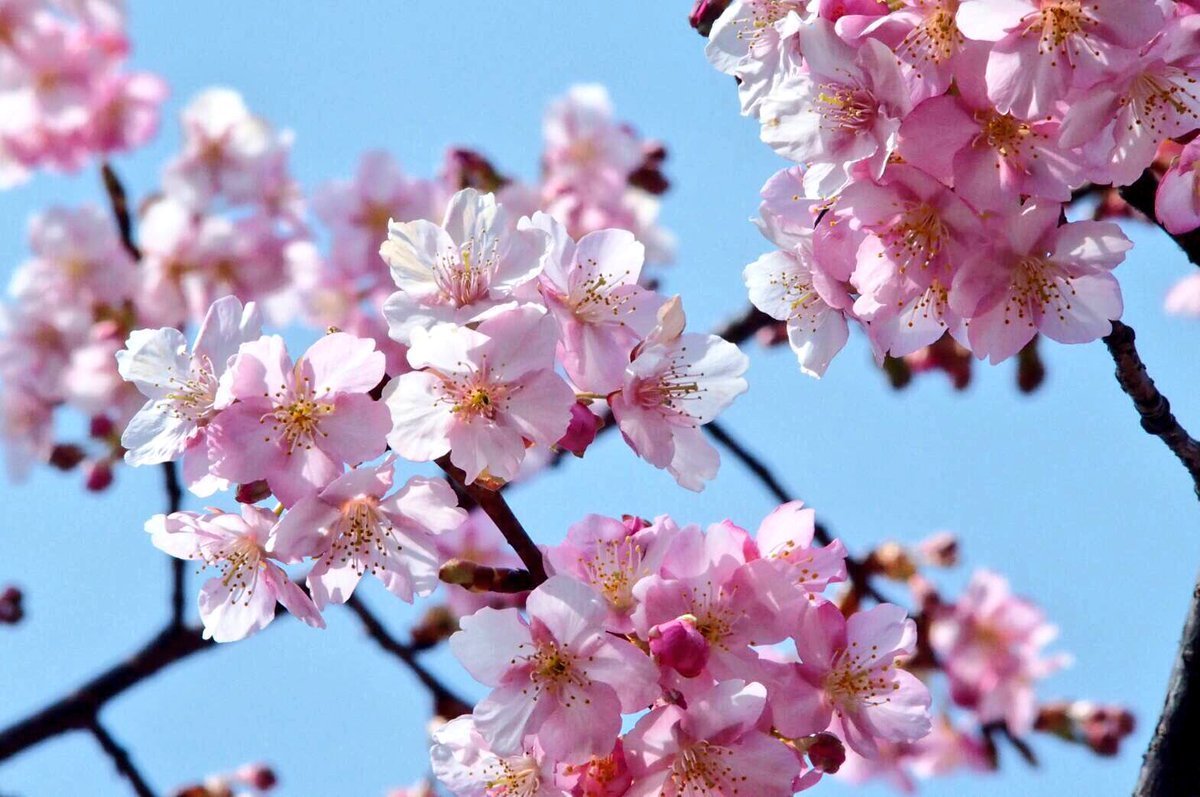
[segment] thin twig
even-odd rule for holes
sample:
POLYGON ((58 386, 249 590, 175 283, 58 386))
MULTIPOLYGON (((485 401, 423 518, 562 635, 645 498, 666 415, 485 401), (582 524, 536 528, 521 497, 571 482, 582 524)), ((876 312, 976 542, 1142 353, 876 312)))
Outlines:
MULTIPOLYGON (((186 560, 170 557, 171 575, 171 593, 170 597, 171 623, 173 627, 182 627, 184 623, 185 589, 186 583, 186 560)), ((175 462, 164 462, 162 467, 164 487, 167 497, 167 515, 177 512, 182 508, 183 494, 175 462)))
POLYGON ((480 485, 476 482, 468 484, 464 472, 451 463, 448 456, 442 456, 435 462, 453 479, 462 490, 495 524, 531 574, 535 586, 545 581, 547 576, 541 552, 510 508, 500 492, 480 485))
POLYGON ((1194 490, 1200 498, 1200 444, 1189 435, 1172 413, 1169 402, 1156 387, 1136 349, 1134 329, 1119 321, 1114 321, 1111 334, 1102 338, 1116 365, 1116 377, 1123 390, 1132 400, 1141 418, 1141 425, 1147 433, 1159 437, 1179 459, 1192 477, 1194 490))
MULTIPOLYGON (((711 421, 702 427, 716 440, 720 443, 759 480, 778 501, 785 503, 794 500, 791 494, 786 490, 770 468, 729 433, 722 425, 715 421, 711 421)), ((876 590, 871 581, 871 575, 861 562, 853 557, 847 555, 846 562, 847 574, 855 589, 879 603, 888 602, 886 597, 876 590)), ((814 526, 814 537, 823 545, 828 545, 833 541, 833 537, 822 523, 818 522, 814 526)))
POLYGON ((133 763, 129 753, 110 735, 97 718, 93 717, 87 727, 96 739, 105 753, 112 761, 118 772, 128 781, 138 797, 156 797, 154 792, 133 763))
POLYGON ((414 674, 430 693, 434 700, 435 713, 448 719, 472 711, 470 704, 458 696, 420 663, 413 648, 395 639, 375 616, 361 601, 357 595, 352 595, 345 604, 359 619, 368 635, 384 650, 400 659, 414 674))
POLYGON ((130 658, 95 677, 71 693, 0 732, 0 762, 59 734, 72 730, 87 729, 105 704, 128 689, 151 677, 169 665, 214 647, 216 643, 203 638, 201 629, 167 627, 130 658))
POLYGON ((127 193, 119 177, 108 162, 103 162, 101 168, 101 173, 104 185, 108 196, 111 209, 119 231, 122 244, 134 261, 141 260, 141 252, 134 240, 132 219, 129 209, 127 193))

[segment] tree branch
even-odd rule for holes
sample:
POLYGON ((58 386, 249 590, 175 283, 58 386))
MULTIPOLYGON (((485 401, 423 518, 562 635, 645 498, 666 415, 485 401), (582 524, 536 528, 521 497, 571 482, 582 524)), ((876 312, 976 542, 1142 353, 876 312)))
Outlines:
POLYGON ((169 665, 195 654, 212 648, 217 643, 203 639, 201 628, 167 627, 130 658, 95 677, 73 692, 0 732, 0 762, 61 733, 73 730, 90 729, 101 708, 109 701, 133 686, 149 678, 169 665))
POLYGON ((103 162, 101 166, 101 173, 104 185, 108 196, 111 209, 119 231, 122 245, 135 262, 141 259, 141 253, 133 238, 133 228, 132 219, 129 209, 127 194, 123 185, 117 174, 108 162, 103 162))
POLYGON ((495 524, 531 574, 535 586, 545 581, 547 576, 541 552, 516 517, 499 491, 493 490, 475 483, 467 484, 464 472, 451 463, 448 455, 437 458, 436 463, 495 524))
MULTIPOLYGON (((1195 751, 1195 739, 1200 738, 1200 590, 1198 581, 1192 592, 1192 598, 1169 683, 1163 710, 1146 754, 1134 794, 1138 797, 1170 797, 1196 794, 1200 786, 1200 760, 1195 751)), ((1110 334, 1103 339, 1116 365, 1116 377, 1124 392, 1130 396, 1141 418, 1141 425, 1146 432, 1160 438, 1185 466, 1192 478, 1194 491, 1200 499, 1200 444, 1188 434, 1172 413, 1169 402, 1156 387, 1136 349, 1134 329, 1116 320, 1110 334)))
POLYGON ((1159 391, 1136 350, 1134 329, 1119 321, 1113 321, 1112 333, 1102 338, 1116 365, 1116 378, 1125 393, 1130 396, 1141 418, 1141 426, 1147 433, 1159 437, 1179 459, 1192 477, 1194 489, 1200 499, 1200 444, 1188 434, 1172 413, 1169 402, 1159 391))
POLYGON ((374 615, 361 601, 357 595, 351 595, 345 604, 359 619, 368 635, 384 650, 400 659, 414 674, 430 693, 433 698, 435 714, 449 719, 470 712, 472 707, 438 679, 418 661, 414 649, 394 638, 374 615))
MULTIPOLYGON (((171 577, 171 593, 170 597, 171 617, 171 625, 178 628, 184 625, 185 590, 186 582, 186 560, 170 557, 171 577)), ((167 497, 167 515, 177 512, 181 509, 183 497, 176 464, 174 461, 162 463, 164 486, 167 497)))
POLYGON ((134 765, 127 750, 117 743, 97 719, 93 716, 88 728, 99 743, 104 752, 111 758, 118 772, 128 781, 138 797, 155 797, 155 793, 149 786, 144 778, 134 765))

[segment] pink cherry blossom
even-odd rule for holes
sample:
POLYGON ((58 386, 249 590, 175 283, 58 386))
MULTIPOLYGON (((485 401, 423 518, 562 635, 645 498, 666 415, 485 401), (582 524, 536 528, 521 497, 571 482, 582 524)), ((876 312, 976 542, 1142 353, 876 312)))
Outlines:
POLYGON ((880 177, 896 144, 901 120, 911 109, 911 99, 895 56, 883 43, 873 39, 864 40, 857 50, 840 39, 829 22, 818 18, 797 33, 808 72, 792 72, 763 102, 759 112, 763 140, 780 154, 808 166, 803 178, 807 197, 833 197, 850 181, 852 169, 859 163, 872 177, 880 177))
POLYGON ((595 589, 605 601, 610 612, 605 625, 614 632, 627 633, 633 630, 630 614, 635 607, 634 589, 641 580, 657 573, 677 526, 665 515, 650 525, 635 530, 621 520, 595 515, 588 515, 569 527, 564 542, 545 550, 546 561, 553 572, 569 574, 595 589))
POLYGON ((1070 88, 1087 89, 1102 78, 1104 70, 1120 66, 1157 33, 1163 24, 1163 11, 1153 3, 1116 0, 1002 0, 961 0, 957 17, 958 27, 967 38, 994 43, 986 68, 988 94, 1000 114, 1010 114, 1026 120, 1052 113, 1056 102, 1066 99, 1070 88))
POLYGON ((154 516, 145 524, 154 545, 166 553, 180 559, 197 560, 219 569, 220 574, 206 581, 199 594, 199 606, 205 637, 221 642, 237 641, 265 628, 275 618, 277 602, 308 625, 323 628, 325 623, 313 602, 287 575, 265 547, 278 518, 269 510, 243 504, 240 515, 214 511, 205 515, 185 512, 154 516))
POLYGON ((571 797, 571 791, 559 783, 554 759, 547 757, 536 743, 525 745, 512 754, 500 755, 493 751, 478 730, 473 717, 465 716, 451 720, 433 732, 431 754, 433 774, 457 797, 571 797))
POLYGON ((846 618, 836 606, 827 602, 813 604, 799 603, 799 616, 794 638, 801 664, 793 665, 792 678, 774 689, 772 697, 775 723, 781 733, 794 738, 830 729, 861 755, 873 757, 879 740, 905 742, 922 738, 930 731, 930 693, 922 682, 899 665, 915 651, 916 627, 900 607, 884 603, 846 618))
POLYGON ((1190 274, 1174 284, 1166 296, 1164 303, 1164 308, 1168 314, 1200 317, 1200 274, 1190 274))
POLYGON ((278 499, 288 507, 311 493, 318 492, 341 474, 342 466, 369 460, 383 453, 388 425, 387 408, 367 394, 382 381, 384 360, 371 341, 338 332, 321 338, 293 365, 281 337, 269 335, 242 345, 230 367, 229 395, 238 401, 220 413, 209 431, 216 475, 241 483, 265 479, 278 499))
POLYGON ((1119 285, 1110 273, 1133 245, 1116 224, 1108 222, 1074 222, 1059 226, 1060 205, 1051 203, 1031 202, 987 221, 987 243, 961 265, 951 290, 950 305, 970 321, 967 336, 975 356, 998 362, 1016 353, 1038 332, 1064 343, 1086 343, 1109 333, 1112 320, 1119 319, 1123 307, 1119 285))
POLYGON ((845 581, 847 576, 845 560, 847 555, 844 545, 836 539, 827 545, 819 546, 814 544, 815 528, 815 512, 811 509, 804 509, 801 501, 791 501, 776 508, 762 521, 755 535, 755 543, 762 557, 775 562, 792 581, 810 593, 819 594, 830 584, 845 581))
POLYGON ((1125 185, 1134 182, 1154 160, 1160 144, 1165 140, 1179 137, 1200 127, 1200 91, 1196 88, 1200 74, 1200 55, 1195 44, 1200 32, 1200 17, 1192 16, 1175 20, 1164 28, 1151 45, 1130 65, 1105 78, 1072 104, 1064 117, 1061 141, 1065 147, 1079 147, 1084 159, 1091 167, 1091 181, 1103 184, 1125 185))
POLYGON ((624 739, 634 784, 627 794, 631 797, 688 797, 701 794, 728 797, 751 794, 763 797, 787 797, 793 793, 793 780, 800 774, 801 762, 794 752, 759 726, 766 705, 766 691, 761 684, 735 679, 718 683, 707 692, 689 699, 686 706, 663 705, 644 715, 624 739))
POLYGON ((950 679, 952 696, 956 703, 972 708, 982 723, 1003 720, 1013 734, 1023 735, 1032 729, 1037 707, 1032 683, 1067 664, 1070 658, 1062 655, 1043 658, 1041 649, 1057 636, 1057 628, 1046 621, 1043 612, 1030 601, 1013 595, 1005 578, 988 571, 977 571, 958 602, 938 610, 930 627, 929 640, 950 679))
POLYGON ((568 185, 572 191, 611 193, 623 191, 629 175, 642 163, 643 155, 640 143, 628 127, 615 122, 608 92, 603 86, 596 84, 581 84, 572 87, 565 96, 550 103, 543 122, 545 182, 544 192, 552 196, 568 185))
POLYGON ((658 324, 634 351, 632 361, 626 368, 621 390, 608 397, 613 413, 624 438, 639 456, 659 468, 666 468, 682 487, 700 492, 705 482, 716 476, 720 457, 698 428, 713 419, 748 388, 743 376, 749 361, 736 346, 716 336, 684 332, 685 318, 679 298, 675 297, 659 309, 658 324))
POLYGON ((524 304, 494 312, 475 329, 447 324, 415 328, 408 357, 415 370, 391 381, 384 394, 393 422, 388 442, 397 453, 408 459, 425 462, 449 453, 451 462, 464 471, 469 482, 485 471, 495 477, 511 481, 525 455, 526 441, 543 446, 553 445, 567 431, 575 394, 552 369, 557 336, 554 322, 543 308, 524 304))
POLYGON ((207 496, 228 483, 210 474, 209 423, 233 400, 231 395, 220 387, 229 362, 241 344, 261 337, 261 317, 252 301, 244 307, 236 297, 230 296, 217 300, 207 312, 190 352, 181 331, 171 328, 132 331, 124 349, 116 353, 118 373, 149 399, 127 425, 121 437, 126 462, 134 466, 172 461, 182 456, 184 481, 197 495, 207 496))
POLYGON ((551 242, 540 284, 542 295, 561 329, 557 355, 571 381, 581 390, 606 395, 619 387, 632 350, 654 328, 656 311, 663 301, 662 297, 638 284, 644 257, 644 247, 626 230, 604 230, 588 233, 576 244, 568 235, 564 227, 550 216, 538 211, 527 226, 544 231, 551 242))
POLYGON ((478 320, 481 313, 513 299, 515 290, 536 277, 542 268, 547 242, 543 231, 527 227, 520 229, 502 205, 497 204, 494 195, 466 189, 452 196, 441 225, 423 219, 389 223, 388 238, 379 249, 399 290, 391 296, 383 307, 393 338, 408 345, 416 328, 426 329, 438 322, 465 323, 478 320))
POLYGON ((1200 141, 1193 141, 1184 148, 1177 159, 1166 171, 1160 180, 1155 203, 1155 216, 1168 232, 1177 235, 1189 232, 1200 227, 1200 145, 1200 141))
POLYGON ((475 679, 495 689, 474 709, 474 725, 495 753, 506 755, 521 753, 526 735, 535 734, 546 754, 561 762, 574 763, 611 751, 621 727, 620 714, 646 708, 657 696, 656 672, 648 657, 628 642, 604 631, 605 604, 593 590, 567 575, 556 575, 531 592, 527 602, 528 622, 524 621, 516 609, 484 609, 461 621, 461 630, 450 638, 450 648, 475 679))
POLYGON ((390 457, 377 467, 363 466, 340 476, 318 493, 301 499, 282 518, 272 534, 269 546, 273 554, 289 562, 309 557, 316 560, 306 580, 314 602, 320 610, 331 602, 342 603, 348 600, 361 578, 368 573, 380 579, 388 591, 407 602, 430 593, 437 587, 439 559, 434 540, 437 534, 457 528, 467 516, 458 506, 454 492, 444 481, 415 476, 393 493, 394 457, 390 457))
POLYGON ((713 24, 704 54, 717 70, 737 78, 743 113, 751 114, 756 111, 764 98, 799 57, 795 52, 795 35, 809 14, 804 0, 734 0, 713 24))

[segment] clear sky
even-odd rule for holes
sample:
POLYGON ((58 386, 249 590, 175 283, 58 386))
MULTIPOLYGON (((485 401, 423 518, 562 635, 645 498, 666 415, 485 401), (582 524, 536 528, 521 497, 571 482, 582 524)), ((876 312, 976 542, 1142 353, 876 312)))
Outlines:
MULTIPOLYGON (((1119 757, 1109 761, 1049 738, 1034 739, 1044 765, 1033 771, 1008 754, 996 776, 947 779, 923 785, 928 795, 1043 795, 1128 793, 1161 701, 1200 554, 1200 513, 1185 472, 1160 443, 1142 432, 1102 344, 1044 347, 1050 378, 1034 397, 1017 393, 1012 366, 978 366, 971 389, 957 394, 937 375, 896 394, 871 364, 863 339, 855 337, 821 382, 802 377, 790 352, 753 350, 749 390, 724 417, 725 425, 763 455, 854 551, 886 538, 915 540, 942 528, 961 533, 967 567, 945 579, 957 587, 975 565, 1006 573, 1017 591, 1037 599, 1063 631, 1056 648, 1074 653, 1075 666, 1043 683, 1042 697, 1089 698, 1132 705, 1142 723, 1119 757)), ((741 267, 768 248, 750 223, 761 183, 782 164, 757 138, 756 124, 738 116, 735 87, 705 63, 701 40, 685 24, 689 2, 501 3, 390 0, 193 3, 130 0, 135 66, 162 74, 173 87, 163 131, 154 144, 115 163, 135 196, 154 189, 159 168, 179 141, 174 114, 196 91, 217 84, 238 88, 255 111, 296 132, 293 169, 306 188, 350 173, 363 149, 385 147, 412 173, 431 175, 448 144, 477 145, 508 171, 534 177, 543 106, 575 82, 598 81, 610 87, 619 115, 670 147, 664 221, 679 237, 678 262, 665 277, 667 290, 683 293, 693 327, 708 327, 744 306, 741 267)), ((281 795, 377 795, 424 772, 426 697, 410 675, 362 636, 352 616, 331 607, 325 633, 284 620, 257 637, 184 662, 112 703, 102 717, 159 790, 258 758, 273 762, 282 777, 281 795)), ((42 470, 23 485, 0 484, 0 584, 17 581, 27 590, 28 619, 17 628, 0 627, 0 725, 6 725, 142 645, 166 615, 167 564, 140 528, 163 504, 158 469, 119 472, 117 487, 100 496, 83 495, 77 479, 42 470)), ((727 518, 753 529, 773 501, 733 463, 698 497, 640 461, 611 435, 587 457, 512 493, 513 508, 540 541, 553 542, 584 513, 672 514, 682 521, 707 523, 727 518)), ((1166 318, 1160 308, 1165 289, 1191 268, 1170 243, 1134 225, 1135 251, 1118 273, 1142 354, 1181 418, 1200 431, 1200 358, 1196 358, 1197 322, 1166 318)), ((0 768, 0 795, 128 794, 90 737, 79 733, 43 744, 0 768)), ((49 204, 102 200, 97 176, 45 177, 0 196, 0 267, 4 280, 25 256, 27 215, 49 204)), ((364 594, 397 633, 403 634, 411 609, 370 587, 364 594)), ((428 659, 466 690, 468 680, 443 650, 428 659)), ((832 782, 817 788, 834 795, 847 790, 832 782)))

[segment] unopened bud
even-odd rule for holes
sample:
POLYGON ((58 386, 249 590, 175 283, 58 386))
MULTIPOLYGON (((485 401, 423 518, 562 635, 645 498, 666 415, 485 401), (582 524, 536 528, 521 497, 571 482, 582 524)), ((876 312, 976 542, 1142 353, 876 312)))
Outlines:
POLYGON ((462 587, 473 592, 492 592, 510 594, 532 590, 536 586, 529 571, 509 568, 484 566, 470 561, 455 558, 447 561, 439 568, 439 579, 446 583, 462 587))
POLYGON ((428 610, 411 630, 411 643, 413 648, 417 650, 424 650, 435 646, 446 639, 458 630, 459 626, 457 617, 447 606, 434 606, 428 610))
POLYGON ((105 459, 88 462, 85 466, 85 487, 88 491, 99 492, 108 488, 114 482, 114 477, 111 462, 105 459))
POLYGON ((914 375, 906 359, 886 356, 882 365, 882 369, 893 389, 899 390, 907 387, 911 382, 914 375))
POLYGON ((559 449, 568 451, 578 457, 582 457, 587 449, 595 439, 598 431, 602 424, 602 420, 591 411, 587 406, 580 402, 576 402, 571 409, 571 416, 569 425, 565 433, 558 441, 556 445, 559 449))
POLYGON ((906 581, 917 573, 916 566, 907 550, 897 542, 885 542, 870 553, 866 562, 866 566, 873 571, 881 574, 887 578, 897 581, 906 581))
POLYGON ((676 619, 653 627, 649 633, 649 646, 652 655, 660 665, 673 668, 681 675, 686 678, 696 677, 703 671, 707 663, 709 652, 708 642, 696 627, 696 618, 688 613, 676 619))
POLYGON ((23 593, 18 587, 9 585, 0 594, 0 624, 7 625, 13 625, 21 621, 24 617, 23 600, 23 593))
POLYGON ((511 182, 508 178, 500 174, 490 161, 477 151, 461 148, 454 148, 447 152, 443 175, 445 179, 459 189, 474 188, 483 192, 493 192, 511 182))
POLYGON ((708 37, 715 22, 730 4, 731 0, 697 0, 689 16, 689 24, 703 36, 708 37))
POLYGON ((938 567, 953 567, 958 563, 959 555, 959 545, 957 536, 949 532, 938 532, 921 541, 917 547, 922 558, 929 564, 938 567))
POLYGON ((813 768, 828 774, 836 773, 844 763, 846 758, 845 746, 838 737, 830 733, 823 732, 812 736, 806 751, 813 768))
POLYGON ((628 180, 629 185, 643 190, 653 195, 662 195, 669 189, 670 183, 662 171, 662 166, 668 154, 665 147, 661 142, 646 142, 643 148, 645 156, 642 164, 629 175, 628 180))
POLYGON ((1017 361, 1017 382, 1019 390, 1023 393, 1032 393, 1044 382, 1046 375, 1046 369, 1038 350, 1039 336, 1035 335, 1027 345, 1019 351, 1017 361))
POLYGON ((265 480, 259 480, 238 485, 235 494, 235 500, 240 503, 247 504, 254 504, 266 499, 272 495, 271 489, 265 480))
POLYGON ((234 773, 236 778, 252 788, 259 790, 268 790, 277 785, 278 779, 274 772, 268 765, 261 763, 254 763, 242 766, 234 773))
POLYGON ((74 444, 58 444, 53 447, 48 458, 48 464, 59 470, 67 471, 74 469, 86 458, 86 453, 82 447, 74 444))
POLYGON ((113 435, 115 428, 114 422, 107 415, 96 415, 91 417, 89 424, 89 436, 95 439, 106 439, 113 435))

